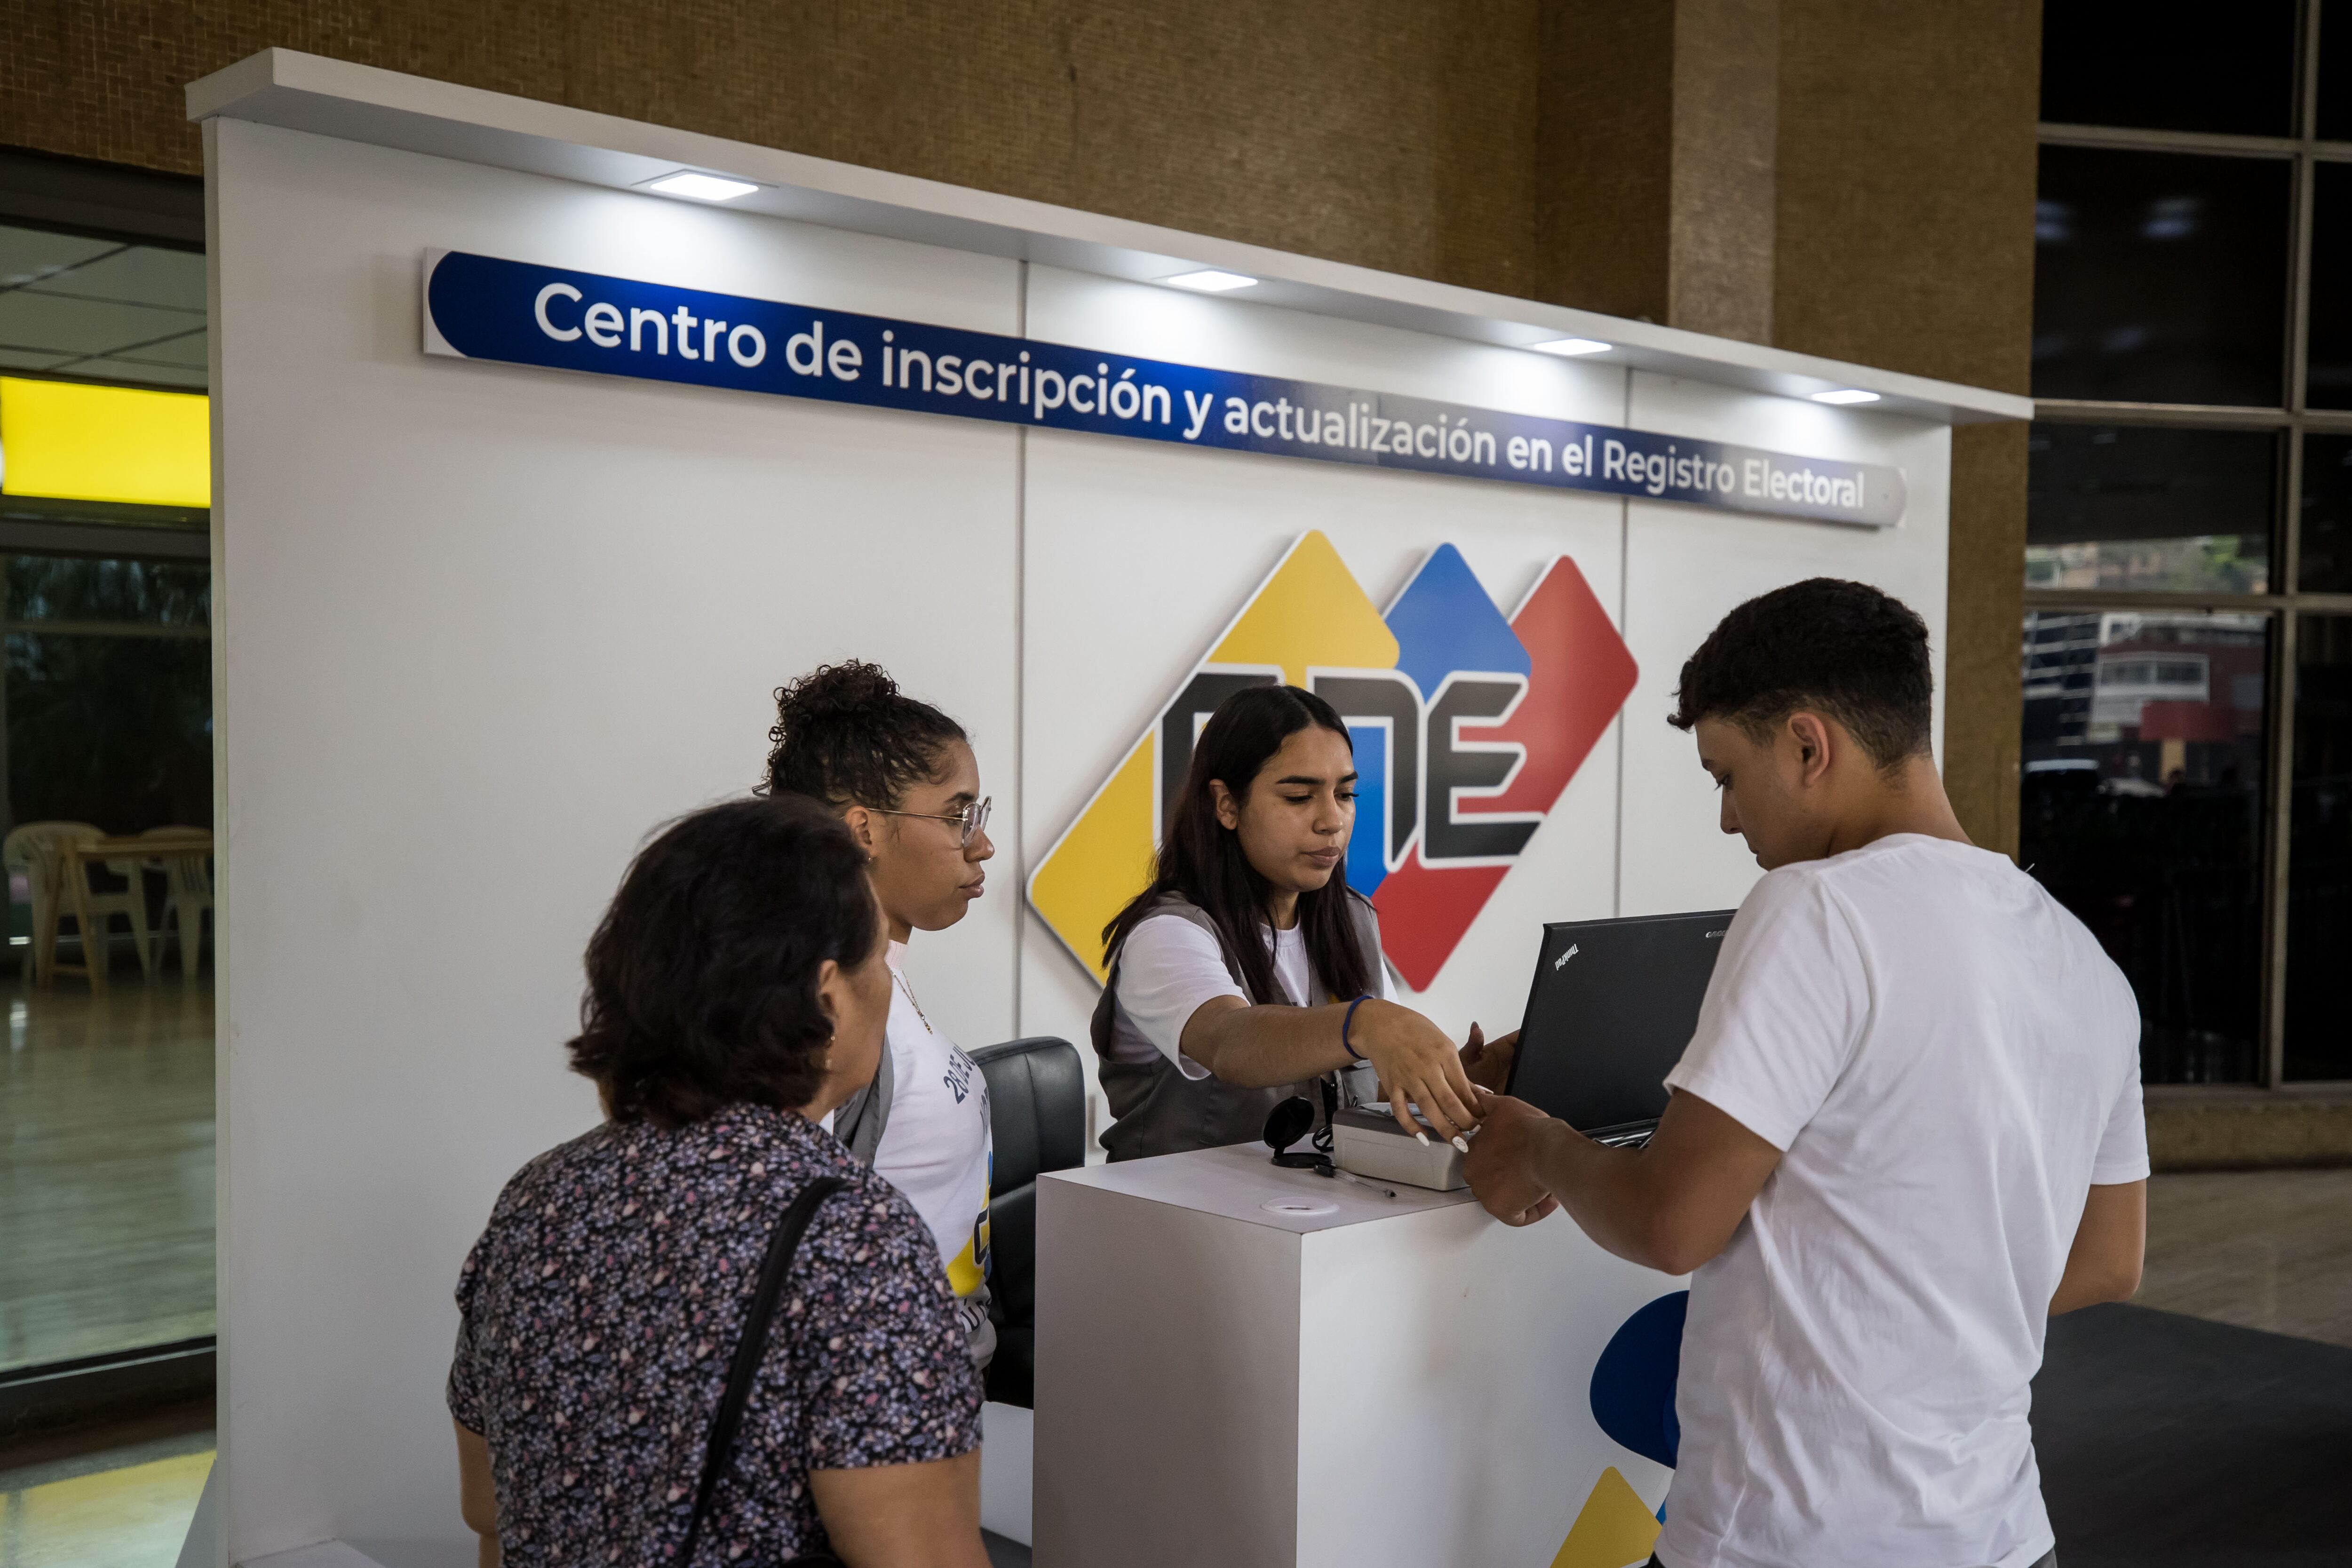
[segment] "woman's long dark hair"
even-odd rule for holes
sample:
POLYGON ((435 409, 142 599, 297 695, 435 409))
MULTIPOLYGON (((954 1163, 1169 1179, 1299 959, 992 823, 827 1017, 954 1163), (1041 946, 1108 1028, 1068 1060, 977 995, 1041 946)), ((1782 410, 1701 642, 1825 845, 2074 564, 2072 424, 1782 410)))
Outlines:
MULTIPOLYGON (((1107 955, 1114 955, 1139 922, 1153 912, 1165 894, 1177 894, 1210 915, 1240 969, 1252 1003, 1279 1005, 1290 1001, 1277 982, 1261 927, 1268 921, 1269 883, 1249 863, 1235 832, 1218 821, 1211 781, 1223 781, 1237 802, 1245 802, 1255 777, 1288 737, 1313 725, 1349 739, 1344 721, 1326 700, 1290 685, 1244 688, 1222 701, 1201 732, 1159 852, 1152 883, 1103 929, 1107 955)), ((1297 920, 1314 974, 1340 999, 1374 991, 1377 955, 1360 952, 1350 916, 1344 855, 1326 885, 1297 899, 1297 920)), ((1300 999, 1313 1006, 1323 999, 1300 999)))

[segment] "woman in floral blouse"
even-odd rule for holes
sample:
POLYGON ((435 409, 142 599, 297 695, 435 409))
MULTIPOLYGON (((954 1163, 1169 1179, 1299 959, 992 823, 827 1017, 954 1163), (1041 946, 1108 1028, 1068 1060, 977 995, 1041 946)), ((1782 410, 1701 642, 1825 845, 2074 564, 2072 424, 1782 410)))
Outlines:
POLYGON ((861 854, 840 824, 813 803, 782 797, 730 802, 679 819, 641 851, 589 946, 583 1032, 570 1045, 572 1068, 598 1083, 610 1120, 528 1163, 505 1187, 458 1279, 461 1322, 447 1394, 460 1451, 465 1518, 481 1535, 484 1564, 669 1564, 685 1540, 713 1416, 775 1221, 805 1184, 827 1174, 845 1184, 814 1211, 784 1288, 733 1452, 698 1540, 695 1564, 762 1563, 830 1551, 853 1568, 984 1568, 977 1496, 981 1394, 936 1247, 912 1206, 822 1131, 818 1121, 874 1075, 892 993, 878 915, 861 854))

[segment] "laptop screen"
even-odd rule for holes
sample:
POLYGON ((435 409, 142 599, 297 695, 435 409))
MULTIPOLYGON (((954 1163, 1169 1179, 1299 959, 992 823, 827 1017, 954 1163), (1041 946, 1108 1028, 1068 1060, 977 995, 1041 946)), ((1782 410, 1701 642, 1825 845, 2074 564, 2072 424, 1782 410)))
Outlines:
POLYGON ((1510 1093, 1587 1132, 1656 1120, 1670 1098, 1663 1081, 1692 1037, 1732 910, 1547 925, 1510 1079, 1510 1093))

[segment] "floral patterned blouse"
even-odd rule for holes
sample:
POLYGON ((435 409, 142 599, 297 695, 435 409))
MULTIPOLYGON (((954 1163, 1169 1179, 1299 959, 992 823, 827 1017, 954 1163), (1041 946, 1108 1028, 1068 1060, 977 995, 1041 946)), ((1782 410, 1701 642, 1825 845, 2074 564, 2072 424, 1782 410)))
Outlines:
POLYGON ((967 1453, 979 1442, 982 1395, 933 1238, 910 1205, 814 1124, 792 1113, 739 1104, 677 1131, 608 1123, 530 1162, 508 1184, 462 1269, 456 1295, 462 1319, 446 1396, 455 1420, 488 1441, 507 1567, 665 1563, 684 1542, 711 1423, 774 1222, 807 1181, 830 1173, 848 1183, 814 1215, 778 1304, 765 1357, 695 1556, 705 1565, 830 1549, 807 1485, 807 1471, 936 1460, 967 1453))

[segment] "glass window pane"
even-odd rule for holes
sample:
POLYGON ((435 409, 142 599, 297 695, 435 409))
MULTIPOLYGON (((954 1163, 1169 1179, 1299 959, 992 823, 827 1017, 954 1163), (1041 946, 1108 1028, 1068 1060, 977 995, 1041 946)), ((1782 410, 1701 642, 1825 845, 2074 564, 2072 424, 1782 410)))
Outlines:
POLYGON ((6 558, 4 603, 7 620, 29 622, 135 623, 151 626, 208 626, 210 564, 163 560, 86 558, 21 555, 6 558))
POLYGON ((89 821, 111 833, 134 833, 163 826, 208 826, 212 820, 208 564, 18 555, 5 558, 6 766, 0 807, 9 825, 41 820, 89 821))
POLYGON ((2352 436, 2308 433, 2305 436, 2301 505, 2301 534, 2298 573, 2300 588, 2309 592, 2352 592, 2352 436))
POLYGON ((2284 1074, 2289 1080, 2352 1079, 2352 1030, 2345 1024, 2352 1001, 2352 617, 2305 616, 2298 626, 2290 857, 2284 1074))
POLYGON ((2032 393, 2038 397, 2280 406, 2285 323, 2290 165, 2284 161, 2045 146, 2042 150, 2037 205, 2032 393))
POLYGON ((2322 162, 2315 166, 2312 240, 2312 287, 2310 302, 2306 386, 2306 405, 2316 408, 2352 408, 2352 292, 2341 285, 2352 263, 2352 165, 2322 162))
POLYGON ((2132 982, 2143 1014, 2142 1067, 2147 1082, 2252 1082, 2258 1078, 2263 913, 2261 857, 2268 616, 2227 612, 2030 612, 2024 618, 2024 721, 2020 861, 2092 930, 2132 982))
POLYGON ((2032 587, 2265 592, 2269 586, 2269 543, 2280 440, 2274 433, 2040 423, 2031 430, 2026 581, 2032 587))
POLYGON ((215 1332, 213 997, 205 955, 212 900, 201 857, 142 855, 84 868, 88 891, 108 895, 115 909, 89 923, 54 899, 57 844, 86 826, 116 835, 167 826, 207 828, 213 821, 208 569, 203 563, 0 555, 0 829, 6 829, 10 969, 9 1050, 0 1054, 0 1190, 8 1204, 5 1266, 0 1266, 0 1373, 163 1345, 215 1332), (50 960, 114 973, 108 989, 40 973, 50 960))
POLYGON ((2352 0, 2322 0, 2316 134, 2325 140, 2352 140, 2352 0))
POLYGON ((0 224, 0 369, 44 371, 68 376, 201 389, 208 383, 205 256, 200 252, 65 234, 0 224))
POLYGON ((2228 8, 2187 8, 2161 15, 2125 0, 2044 0, 2041 119, 2052 122, 2264 135, 2291 135, 2296 17, 2294 0, 2242 0, 2228 8))

